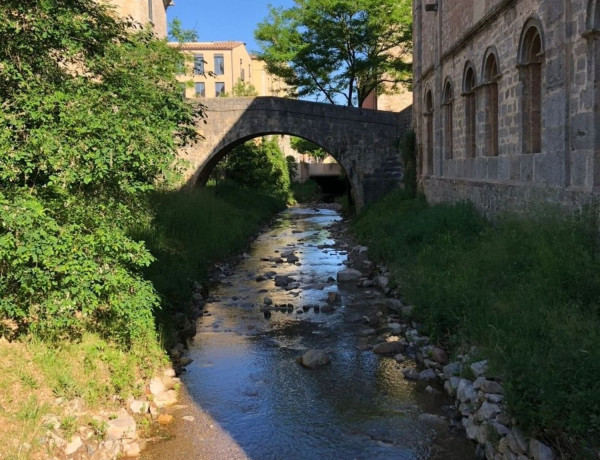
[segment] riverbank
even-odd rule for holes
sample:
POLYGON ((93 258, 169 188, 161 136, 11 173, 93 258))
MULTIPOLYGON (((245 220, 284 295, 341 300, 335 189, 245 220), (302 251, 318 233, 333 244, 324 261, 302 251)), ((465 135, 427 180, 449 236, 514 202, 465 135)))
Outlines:
MULTIPOLYGON (((193 293, 201 298, 214 263, 241 252, 260 228, 284 205, 254 192, 229 185, 216 189, 208 189, 196 192, 168 192, 155 194, 152 202, 154 213, 129 232, 139 240, 146 241, 157 260, 144 275, 153 282, 163 299, 162 309, 155 310, 157 335, 127 350, 97 334, 85 332, 80 339, 46 342, 25 336, 0 339, 0 364, 5 371, 0 378, 0 458, 9 460, 63 458, 77 458, 112 459, 118 456, 136 456, 145 443, 143 437, 153 437, 153 428, 158 422, 171 423, 168 417, 159 418, 163 408, 175 403, 175 394, 180 384, 164 349, 171 350, 171 360, 181 368, 186 364, 173 354, 184 352, 187 338, 195 333, 189 315, 194 313, 193 293)), ((11 327, 11 322, 2 322, 4 332, 11 327)))
MULTIPOLYGON (((463 369, 457 376, 474 382, 472 364, 487 359, 487 379, 502 383, 503 401, 513 424, 528 436, 543 440, 565 458, 593 458, 598 455, 600 394, 597 390, 600 358, 600 334, 598 330, 598 300, 600 296, 600 268, 596 223, 590 215, 566 216, 554 210, 541 210, 527 218, 506 215, 489 222, 467 204, 429 206, 422 198, 406 199, 400 191, 368 209, 354 224, 353 229, 360 240, 370 247, 371 256, 387 265, 390 271, 390 288, 396 289, 404 304, 414 306, 414 320, 418 332, 449 351, 451 361, 460 362, 463 369)), ((484 432, 488 426, 493 435, 492 420, 476 420, 484 432)), ((485 442, 499 442, 502 436, 495 434, 485 442)), ((466 414, 466 419, 472 421, 476 412, 466 414)))

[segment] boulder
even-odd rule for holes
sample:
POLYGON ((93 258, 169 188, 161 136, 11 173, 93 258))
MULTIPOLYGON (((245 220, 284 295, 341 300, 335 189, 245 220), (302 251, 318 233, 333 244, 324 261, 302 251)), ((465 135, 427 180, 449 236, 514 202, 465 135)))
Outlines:
POLYGON ((529 446, 527 441, 524 437, 522 433, 517 428, 513 428, 506 438, 511 451, 516 452, 514 453, 526 455, 528 451, 529 446))
POLYGON ((74 454, 83 444, 82 440, 81 440, 80 436, 74 436, 71 441, 66 446, 64 450, 65 455, 68 456, 74 454))
POLYGON ((339 283, 350 282, 354 282, 358 281, 361 277, 361 272, 355 269, 350 268, 339 271, 337 274, 337 282, 339 283))
POLYGON ((322 350, 315 349, 311 349, 304 353, 300 360, 300 364, 305 367, 312 369, 324 366, 330 363, 330 358, 326 352, 322 350))
POLYGON ((419 372, 415 370, 417 369, 411 368, 406 368, 401 371, 406 380, 417 380, 419 376, 419 372))
POLYGON ((486 372, 488 368, 488 362, 487 360, 483 360, 481 361, 472 363, 470 367, 475 377, 479 377, 483 376, 486 372))
POLYGON ((434 380, 436 379, 436 375, 433 369, 426 369, 419 373, 418 379, 423 381, 434 380))
POLYGON ((434 347, 431 351, 431 356, 432 360, 440 364, 445 365, 448 361, 448 356, 447 354, 442 348, 438 347, 434 347))
POLYGON ((540 441, 535 439, 531 439, 529 445, 529 455, 535 460, 554 460, 556 457, 552 450, 546 445, 540 441))
POLYGON ((128 414, 125 410, 121 410, 115 419, 108 420, 107 424, 106 435, 108 439, 123 439, 121 438, 133 439, 137 439, 136 428, 136 423, 132 416, 128 414))
POLYGON ((395 341, 390 342, 383 342, 378 344, 374 346, 372 350, 375 354, 384 355, 395 355, 404 351, 404 346, 401 342, 395 341))

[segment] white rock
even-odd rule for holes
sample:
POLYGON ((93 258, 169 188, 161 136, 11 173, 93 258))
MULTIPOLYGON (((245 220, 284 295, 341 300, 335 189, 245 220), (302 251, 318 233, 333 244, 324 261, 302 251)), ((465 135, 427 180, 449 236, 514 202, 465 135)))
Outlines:
POLYGON ((481 407, 477 413, 481 421, 488 421, 495 417, 501 411, 500 407, 495 404, 488 403, 487 401, 484 401, 481 407))
POLYGON ((418 379, 421 380, 435 380, 436 378, 435 372, 431 369, 426 369, 419 373, 419 375, 418 379))
POLYGON ((129 405, 131 412, 135 414, 142 414, 147 412, 148 410, 148 403, 144 401, 134 400, 129 405))
POLYGON ((165 377, 172 378, 176 377, 176 373, 174 369, 172 368, 168 368, 163 371, 163 374, 165 377))
POLYGON ((139 456, 141 451, 140 445, 136 442, 130 444, 125 447, 124 452, 126 458, 134 458, 139 456))
POLYGON ((83 444, 82 439, 78 436, 74 436, 71 441, 66 446, 64 451, 66 456, 71 455, 77 451, 83 444))
POLYGON ((174 390, 168 390, 159 394, 154 397, 154 402, 158 408, 168 407, 173 405, 177 403, 177 392, 174 390))
POLYGON ((136 423, 132 416, 128 414, 125 410, 121 410, 117 418, 110 420, 108 420, 106 433, 108 439, 120 439, 124 438, 133 439, 137 439, 136 428, 136 423))
POLYGON ((495 381, 489 380, 485 380, 485 381, 482 386, 483 391, 487 393, 501 394, 505 393, 501 384, 495 381))
POLYGON ((508 442, 510 449, 514 452, 518 454, 527 454, 528 450, 528 443, 521 432, 517 428, 513 428, 506 438, 508 442))
POLYGON ((389 282, 389 278, 385 276, 376 276, 374 280, 375 284, 382 289, 384 289, 388 286, 389 282))
POLYGON ((510 428, 496 421, 495 421, 491 423, 491 425, 497 434, 502 437, 507 436, 510 431, 510 428))
POLYGON ((452 362, 443 367, 443 372, 444 376, 446 379, 450 379, 451 377, 459 375, 463 366, 460 363, 456 362, 452 362))
POLYGON ((535 439, 531 439, 529 445, 529 455, 535 459, 533 460, 554 460, 556 457, 552 450, 546 445, 540 441, 535 439))
POLYGON ((476 400, 476 393, 473 387, 473 383, 467 379, 460 379, 457 388, 457 398, 462 402, 470 402, 476 400))
POLYGON ((487 360, 483 360, 478 362, 472 363, 470 367, 476 377, 480 377, 484 375, 486 372, 488 368, 488 362, 487 360))
POLYGON ((165 385, 160 377, 153 377, 150 382, 149 388, 152 395, 157 395, 164 392, 166 389, 165 385))

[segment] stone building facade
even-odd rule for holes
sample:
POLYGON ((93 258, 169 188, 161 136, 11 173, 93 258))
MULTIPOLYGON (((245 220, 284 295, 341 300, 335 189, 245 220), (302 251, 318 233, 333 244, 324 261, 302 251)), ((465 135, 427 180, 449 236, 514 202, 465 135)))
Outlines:
POLYGON ((166 8, 172 4, 172 0, 106 0, 115 6, 117 12, 121 17, 130 18, 143 25, 150 23, 153 27, 156 34, 159 38, 167 38, 167 21, 166 8))
POLYGON ((468 199, 490 214, 505 209, 522 209, 540 201, 559 202, 575 208, 599 197, 600 182, 600 0, 414 0, 414 124, 417 136, 420 181, 431 202, 468 199))
POLYGON ((239 41, 221 41, 217 42, 210 42, 170 43, 171 46, 176 47, 189 56, 185 64, 185 72, 178 77, 181 82, 194 82, 184 90, 187 98, 202 97, 218 97, 224 95, 231 95, 233 87, 239 82, 252 85, 259 96, 277 96, 284 97, 289 94, 288 88, 281 79, 268 73, 264 62, 248 52, 244 43, 239 41))

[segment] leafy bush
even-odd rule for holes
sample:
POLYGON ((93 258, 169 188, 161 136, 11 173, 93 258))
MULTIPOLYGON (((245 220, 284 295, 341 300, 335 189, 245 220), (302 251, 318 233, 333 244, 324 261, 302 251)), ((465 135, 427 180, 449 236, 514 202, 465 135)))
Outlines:
POLYGON ((285 207, 285 202, 263 194, 255 190, 247 189, 227 180, 216 187, 201 188, 191 191, 157 191, 151 195, 152 217, 145 222, 139 222, 129 230, 137 240, 143 240, 156 258, 155 262, 146 269, 145 273, 168 303, 177 305, 189 300, 192 281, 205 281, 212 263, 242 251, 247 245, 249 240, 274 213, 285 207))
POLYGON ((526 431, 564 445, 596 445, 600 437, 600 394, 597 381, 600 374, 600 333, 597 327, 600 311, 600 264, 596 222, 592 215, 568 216, 556 209, 541 209, 527 217, 510 215, 498 217, 493 223, 487 222, 468 204, 428 206, 421 197, 411 201, 399 191, 370 208, 355 224, 355 231, 369 246, 374 255, 385 260, 392 269, 406 299, 415 305, 418 317, 437 340, 453 347, 476 344, 491 360, 492 367, 504 382, 510 411, 526 431))
POLYGON ((247 188, 257 190, 264 194, 280 199, 288 200, 290 193, 290 179, 286 160, 275 139, 263 138, 257 142, 250 141, 236 148, 228 155, 226 167, 226 177, 247 188))
POLYGON ((158 305, 158 298, 151 285, 143 279, 139 271, 153 260, 143 245, 128 238, 124 229, 143 213, 144 195, 159 181, 174 174, 177 146, 195 136, 193 109, 182 100, 175 76, 180 59, 178 51, 155 39, 150 29, 128 34, 130 23, 119 21, 104 3, 66 0, 8 0, 0 9, 0 56, 0 98, 3 102, 0 114, 0 191, 0 319, 19 326, 19 332, 30 332, 47 339, 77 338, 86 330, 95 331, 127 348, 153 333, 152 309, 158 305))
POLYGON ((318 201, 321 194, 321 190, 318 184, 314 180, 310 179, 302 183, 292 183, 292 190, 293 196, 296 201, 300 203, 305 203, 318 201))

